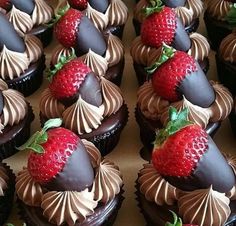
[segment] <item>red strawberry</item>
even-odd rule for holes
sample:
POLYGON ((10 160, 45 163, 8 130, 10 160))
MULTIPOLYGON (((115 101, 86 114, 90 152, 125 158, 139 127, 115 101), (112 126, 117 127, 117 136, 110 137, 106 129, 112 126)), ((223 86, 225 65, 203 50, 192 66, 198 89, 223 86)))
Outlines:
POLYGON ((208 148, 208 144, 207 133, 201 127, 186 120, 187 116, 187 108, 183 112, 177 113, 176 109, 170 107, 170 117, 171 121, 168 123, 167 127, 163 129, 158 133, 156 138, 155 145, 152 155, 152 161, 154 166, 158 172, 162 175, 167 176, 186 177, 190 175, 194 171, 196 166, 202 155, 206 152, 208 148))
POLYGON ((69 3, 71 7, 79 10, 83 10, 87 8, 88 0, 68 0, 69 3))
POLYGON ((6 10, 9 10, 11 8, 11 4, 10 0, 0 0, 0 7, 6 10))
POLYGON ((169 211, 172 213, 174 220, 174 222, 172 223, 168 222, 164 225, 167 226, 197 226, 199 225, 191 224, 183 224, 181 218, 177 217, 177 216, 173 211, 169 211))

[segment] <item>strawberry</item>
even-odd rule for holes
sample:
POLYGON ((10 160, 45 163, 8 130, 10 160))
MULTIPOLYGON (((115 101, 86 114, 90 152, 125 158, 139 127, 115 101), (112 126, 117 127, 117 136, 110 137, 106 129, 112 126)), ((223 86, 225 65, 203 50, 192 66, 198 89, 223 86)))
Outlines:
POLYGON ((153 165, 160 174, 166 176, 186 177, 191 175, 195 168, 202 155, 206 152, 208 148, 208 144, 207 133, 201 127, 186 120, 187 118, 187 109, 185 109, 181 112, 177 113, 176 109, 170 108, 170 121, 167 125, 167 127, 159 131, 156 138, 154 149, 152 155, 152 159, 153 165))
POLYGON ((10 0, 0 0, 0 8, 2 8, 6 10, 9 10, 11 8, 11 4, 10 0))
POLYGON ((68 2, 72 8, 74 8, 82 11, 83 10, 87 8, 88 0, 68 0, 68 2))
POLYGON ((165 226, 197 226, 199 225, 191 224, 183 224, 181 218, 177 217, 177 216, 173 211, 169 211, 172 213, 174 220, 174 222, 173 223, 167 222, 166 222, 165 226))

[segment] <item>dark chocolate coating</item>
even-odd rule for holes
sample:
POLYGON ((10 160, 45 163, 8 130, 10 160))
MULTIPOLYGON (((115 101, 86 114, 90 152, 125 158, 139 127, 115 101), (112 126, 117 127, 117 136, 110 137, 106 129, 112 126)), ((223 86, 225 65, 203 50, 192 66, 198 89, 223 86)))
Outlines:
POLYGON ((207 79, 201 68, 198 63, 199 62, 195 62, 197 66, 197 71, 193 72, 189 75, 187 75, 178 87, 178 91, 186 97, 188 101, 192 102, 191 103, 199 106, 205 108, 209 107, 215 100, 215 93, 213 88, 207 79))
POLYGON ((172 43, 172 45, 175 49, 187 52, 190 49, 191 45, 191 41, 188 34, 185 29, 185 28, 179 18, 177 16, 176 23, 177 21, 176 28, 174 39, 172 43))
POLYGON ((214 190, 219 191, 217 192, 225 193, 229 192, 236 182, 235 177, 233 171, 209 135, 208 137, 208 149, 203 155, 200 160, 197 164, 196 168, 192 174, 188 177, 183 178, 171 177, 166 177, 167 180, 173 185, 183 190, 188 191, 192 191, 197 189, 201 189, 208 188, 212 185, 214 190))
POLYGON ((4 105, 4 101, 2 92, 0 89, 0 116, 1 116, 3 109, 4 105))
POLYGON ((106 44, 105 39, 104 39, 102 34, 89 19, 85 16, 83 16, 79 25, 78 30, 76 34, 77 39, 75 51, 77 56, 80 56, 88 52, 89 50, 90 49, 96 53, 102 56, 105 52, 107 47, 106 48, 106 44))
POLYGON ((4 44, 9 50, 10 50, 22 53, 25 52, 25 45, 22 39, 19 35, 15 30, 12 24, 9 22, 7 18, 4 14, 0 12, 0 50, 2 50, 4 44))
POLYGON ((34 9, 35 5, 35 4, 34 0, 11 0, 12 4, 18 9, 30 15, 31 15, 34 9))
POLYGON ((184 6, 186 2, 186 0, 163 0, 163 3, 167 6, 171 8, 175 8, 180 6, 184 6))
POLYGON ((93 182, 94 178, 94 174, 92 166, 87 152, 85 147, 83 143, 79 140, 77 148, 72 154, 67 161, 62 171, 58 173, 54 179, 48 183, 44 185, 47 189, 54 191, 81 191, 91 186, 93 182))
POLYGON ((98 11, 104 13, 108 7, 109 3, 109 1, 107 0, 90 0, 88 1, 91 6, 98 11))

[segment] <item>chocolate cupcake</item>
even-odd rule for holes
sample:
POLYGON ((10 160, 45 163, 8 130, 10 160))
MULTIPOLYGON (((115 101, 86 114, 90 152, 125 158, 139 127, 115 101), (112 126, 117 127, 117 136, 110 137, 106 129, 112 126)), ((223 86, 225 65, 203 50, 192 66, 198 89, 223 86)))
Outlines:
POLYGON ((61 45, 60 45, 54 50, 52 54, 51 65, 55 65, 59 60, 61 56, 67 56, 71 54, 74 48, 77 56, 81 58, 94 72, 100 76, 103 76, 114 83, 119 86, 121 83, 124 66, 124 49, 122 44, 119 38, 113 35, 109 32, 104 36, 85 15, 78 10, 74 9, 69 9, 65 9, 66 12, 59 20, 55 25, 55 35, 61 45), (67 33, 69 29, 71 32, 67 33))
POLYGON ((202 226, 228 226, 235 225, 236 221, 235 209, 236 205, 235 198, 235 164, 232 168, 232 159, 226 160, 213 141, 201 127, 197 125, 187 121, 182 112, 179 114, 175 110, 171 117, 172 121, 170 121, 166 128, 159 133, 155 142, 155 147, 152 154, 152 162, 144 165, 144 168, 139 171, 137 183, 137 197, 142 214, 143 213, 148 225, 152 225, 165 226, 166 222, 172 222, 172 217, 171 210, 177 213, 183 220, 183 224, 188 224, 202 226))
MULTIPOLYGON (((203 4, 201 0, 192 1, 190 0, 183 0, 179 1, 169 0, 162 0, 163 4, 169 7, 173 8, 183 24, 187 33, 195 32, 197 29, 199 25, 199 17, 203 10, 203 4)), ((145 15, 142 11, 150 4, 149 2, 151 1, 147 0, 142 0, 138 1, 134 9, 134 13, 133 24, 135 29, 136 35, 140 35, 140 31, 141 25, 144 19, 145 19, 145 15)))
POLYGON ((169 106, 173 106, 178 109, 178 111, 186 107, 189 108, 189 113, 188 118, 196 123, 206 130, 212 137, 219 127, 222 120, 223 120, 230 114, 233 104, 233 100, 229 91, 223 86, 212 81, 208 82, 198 63, 191 57, 184 52, 176 51, 166 62, 162 63, 160 67, 155 70, 150 81, 145 82, 138 90, 138 97, 136 111, 135 110, 136 119, 140 127, 140 136, 145 148, 150 152, 152 151, 156 130, 162 128, 166 125, 169 118, 168 113, 169 106))
POLYGON ((51 41, 52 40, 53 28, 48 26, 47 23, 52 20, 52 19, 54 15, 53 9, 44 1, 46 0, 11 0, 12 6, 11 10, 7 13, 7 16, 9 20, 13 25, 17 32, 22 36, 26 34, 34 35, 38 37, 42 42, 44 47, 46 47, 51 41))
POLYGON ((220 82, 224 84, 231 92, 235 97, 236 93, 236 80, 235 76, 236 72, 236 30, 234 30, 234 31, 223 39, 220 45, 220 47, 216 54, 216 63, 218 75, 220 82))
POLYGON ((34 114, 33 113, 32 108, 29 104, 25 99, 22 94, 15 90, 9 89, 7 85, 4 81, 0 79, 0 160, 8 157, 16 153, 17 151, 16 147, 23 143, 29 138, 30 134, 30 125, 34 118, 34 114))
POLYGON ((209 68, 209 63, 208 56, 210 49, 207 39, 203 36, 197 33, 187 34, 182 23, 174 10, 168 7, 159 5, 161 6, 155 5, 152 12, 150 8, 146 8, 147 12, 151 11, 151 14, 143 21, 141 31, 141 35, 135 38, 131 46, 131 55, 133 59, 133 63, 139 85, 143 84, 143 82, 147 80, 147 74, 144 68, 151 65, 160 57, 161 47, 163 42, 167 44, 172 46, 178 50, 184 51, 195 58, 199 63, 201 67, 206 74, 209 68))
POLYGON ((0 225, 3 225, 8 218, 9 215, 13 204, 14 195, 15 187, 15 177, 12 171, 9 166, 8 166, 4 163, 0 162, 0 225))
POLYGON ((124 2, 121 0, 106 0, 100 1, 90 0, 80 1, 74 2, 76 1, 70 0, 68 1, 64 0, 61 5, 62 6, 68 4, 70 4, 71 7, 81 11, 91 20, 96 27, 98 29, 102 32, 107 33, 112 33, 112 34, 117 36, 121 39, 122 39, 124 27, 126 22, 128 18, 128 9, 124 2))
POLYGON ((81 140, 77 135, 70 131, 61 127, 50 129, 61 124, 54 124, 55 120, 50 122, 47 122, 41 132, 37 133, 35 140, 21 147, 20 149, 28 149, 33 150, 29 155, 27 168, 23 168, 16 178, 16 192, 21 216, 28 226, 71 225, 80 226, 90 225, 103 226, 112 225, 115 220, 117 214, 123 200, 122 194, 123 192, 122 187, 123 183, 121 174, 118 167, 111 161, 102 158, 97 148, 91 143, 85 140, 81 140))
POLYGON ((236 136, 236 105, 235 104, 236 102, 234 98, 234 103, 233 108, 229 116, 229 117, 231 128, 233 132, 234 136, 236 136))
POLYGON ((49 86, 42 94, 39 105, 41 119, 43 123, 47 119, 58 117, 61 117, 63 121, 63 126, 78 134, 81 138, 86 139, 92 142, 96 145, 103 155, 105 155, 111 151, 117 144, 122 130, 126 124, 128 119, 128 111, 120 90, 116 85, 106 79, 102 76, 98 76, 86 65, 78 58, 75 58, 65 64, 53 77, 49 86))
POLYGON ((206 3, 206 9, 204 15, 204 19, 211 47, 213 50, 217 50, 219 47, 221 42, 226 36, 230 34, 235 26, 235 19, 232 20, 232 18, 235 18, 235 14, 236 8, 234 7, 235 1, 221 0, 207 0, 206 3))
POLYGON ((32 35, 26 35, 22 38, 14 29, 13 25, 9 22, 4 14, 0 13, 0 78, 4 80, 9 86, 11 88, 18 90, 26 96, 30 95, 39 88, 42 82, 43 76, 43 71, 45 68, 45 57, 43 53, 43 49, 41 41, 36 37, 32 35))

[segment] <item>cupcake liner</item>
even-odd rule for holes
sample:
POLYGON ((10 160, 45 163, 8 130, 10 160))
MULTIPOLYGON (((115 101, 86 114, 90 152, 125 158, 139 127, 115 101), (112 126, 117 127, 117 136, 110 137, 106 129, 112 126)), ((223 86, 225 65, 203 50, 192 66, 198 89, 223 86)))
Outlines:
MULTIPOLYGON (((19 151, 15 148, 18 147, 26 142, 30 136, 30 127, 31 123, 34 119, 34 116, 32 108, 29 104, 28 106, 28 112, 26 118, 22 120, 22 128, 19 129, 8 141, 0 145, 0 160, 2 160, 8 157, 13 155, 19 151)), ((17 126, 16 124, 15 126, 17 126)))
MULTIPOLYGON (((124 198, 123 194, 125 190, 121 189, 120 193, 116 195, 113 201, 109 206, 105 208, 103 212, 99 214, 95 214, 90 216, 87 221, 80 223, 75 224, 75 226, 112 226, 114 223, 116 219, 118 212, 121 207, 124 198)), ((17 198, 17 203, 19 211, 20 218, 24 221, 26 222, 27 226, 35 226, 35 219, 37 222, 37 226, 53 226, 56 224, 46 223, 45 220, 42 223, 41 221, 46 218, 44 218, 42 214, 42 209, 38 207, 30 207, 25 205, 21 200, 17 198), (32 221, 32 218, 28 215, 32 213, 34 215, 34 219, 32 221), (40 214, 34 214, 38 212, 39 210, 40 214), (40 219, 40 222, 37 221, 37 219, 40 219)), ((100 204, 97 208, 98 208, 102 207, 101 206, 100 204)))
POLYGON ((45 65, 45 55, 41 55, 43 56, 35 63, 30 65, 30 67, 23 73, 25 74, 21 76, 12 80, 6 80, 6 82, 10 88, 17 90, 22 93, 23 93, 24 96, 28 96, 35 92, 41 85, 43 80, 43 72, 46 66, 45 65))
POLYGON ((221 83, 228 88, 233 95, 236 95, 236 85, 235 87, 236 81, 236 65, 234 65, 229 62, 223 61, 219 55, 219 53, 218 52, 215 56, 217 69, 218 75, 218 76, 220 83, 221 83))
POLYGON ((7 219, 9 215, 11 210, 14 197, 15 187, 15 176, 9 166, 4 163, 1 163, 7 171, 7 175, 9 176, 8 187, 4 192, 4 196, 0 196, 0 225, 3 225, 4 223, 7 219))
POLYGON ((229 116, 230 123, 232 131, 235 137, 236 135, 236 114, 233 112, 231 112, 231 114, 229 116))

